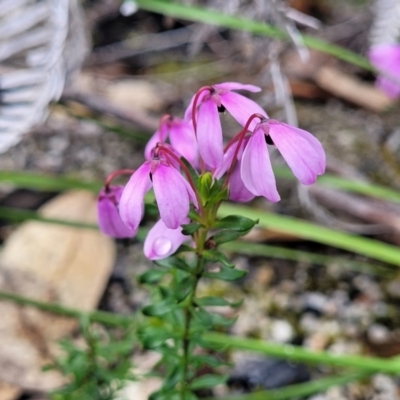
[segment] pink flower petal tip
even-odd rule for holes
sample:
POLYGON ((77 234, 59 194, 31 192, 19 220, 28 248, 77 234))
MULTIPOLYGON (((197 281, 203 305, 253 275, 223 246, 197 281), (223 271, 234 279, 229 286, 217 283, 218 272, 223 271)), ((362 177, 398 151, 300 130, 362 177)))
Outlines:
MULTIPOLYGON (((167 228, 164 222, 160 219, 149 232, 144 243, 144 253, 147 258, 151 260, 158 260, 166 258, 174 254, 179 247, 186 241, 190 239, 190 237, 182 234, 182 228, 172 229, 167 228)), ((188 223, 190 219, 186 218, 183 222, 188 223)))
POLYGON ((116 238, 127 238, 135 236, 137 232, 137 229, 130 229, 122 221, 118 211, 119 203, 123 190, 123 186, 111 186, 107 189, 103 188, 99 194, 97 206, 98 214, 98 221, 100 229, 105 235, 116 238))

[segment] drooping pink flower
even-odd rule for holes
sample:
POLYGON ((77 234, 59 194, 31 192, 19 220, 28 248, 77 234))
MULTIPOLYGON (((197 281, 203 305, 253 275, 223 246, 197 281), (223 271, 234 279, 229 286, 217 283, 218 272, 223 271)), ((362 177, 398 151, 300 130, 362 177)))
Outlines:
MULTIPOLYGON (((235 82, 228 82, 214 85, 207 90, 203 90, 197 98, 197 115, 195 116, 197 127, 196 132, 200 155, 208 166, 212 168, 218 168, 221 164, 223 160, 223 138, 221 125, 218 112, 226 109, 237 121, 240 125, 244 126, 252 114, 261 114, 267 118, 265 111, 255 102, 237 93, 232 90, 246 90, 252 92, 257 92, 261 90, 258 86, 248 85, 235 82)), ((193 104, 196 98, 196 94, 192 99, 185 113, 185 119, 188 120, 192 119, 193 104)), ((249 129, 253 129, 256 123, 250 124, 249 129)))
POLYGON ((241 179, 248 190, 256 196, 263 196, 273 202, 279 201, 280 197, 276 187, 276 183, 270 160, 266 141, 269 141, 276 146, 298 180, 305 185, 313 184, 316 180, 317 176, 324 173, 326 164, 325 153, 321 144, 316 138, 306 131, 275 120, 268 120, 257 125, 244 150, 241 162, 241 179))
MULTIPOLYGON (((190 236, 182 235, 182 227, 178 227, 177 229, 169 229, 164 223, 161 219, 152 227, 148 233, 144 243, 144 255, 151 260, 159 260, 170 256, 186 241, 190 239, 190 236)), ((189 223, 189 219, 187 218, 182 221, 183 224, 189 223)))
POLYGON ((382 72, 382 74, 378 76, 376 83, 377 86, 390 97, 394 99, 400 97, 400 44, 383 44, 381 45, 373 46, 368 53, 368 58, 373 66, 382 72))
MULTIPOLYGON (((229 178, 229 199, 236 202, 248 202, 252 200, 256 196, 248 190, 244 184, 242 180, 240 175, 241 165, 241 161, 243 150, 249 140, 246 137, 241 144, 240 148, 237 154, 236 164, 230 177, 229 178)), ((226 173, 228 172, 233 162, 233 158, 236 152, 237 142, 228 148, 224 155, 223 161, 220 167, 215 170, 213 174, 213 178, 219 179, 226 173)))
POLYGON ((123 222, 132 229, 136 229, 139 225, 144 213, 144 195, 153 187, 161 218, 167 227, 171 229, 176 229, 181 225, 188 214, 190 207, 190 199, 198 207, 197 200, 194 191, 178 170, 169 163, 166 159, 159 157, 146 162, 135 171, 126 185, 122 194, 120 201, 120 215, 123 222))
POLYGON ((195 168, 198 164, 198 151, 196 139, 193 127, 192 121, 188 121, 175 117, 169 116, 165 116, 161 121, 159 128, 150 139, 145 148, 145 156, 148 160, 152 158, 152 151, 158 142, 166 142, 169 138, 172 148, 176 151, 179 156, 182 156, 190 162, 195 168))
POLYGON ((116 238, 126 238, 135 236, 137 232, 137 229, 130 229, 122 221, 118 211, 119 202, 124 188, 123 186, 109 186, 102 189, 99 195, 97 205, 99 227, 102 232, 108 236, 116 238))

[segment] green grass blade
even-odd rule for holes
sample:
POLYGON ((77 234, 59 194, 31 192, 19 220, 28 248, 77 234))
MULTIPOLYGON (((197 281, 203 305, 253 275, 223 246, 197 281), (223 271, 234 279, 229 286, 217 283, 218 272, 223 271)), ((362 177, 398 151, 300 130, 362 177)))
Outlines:
POLYGON ((0 173, 0 182, 7 183, 20 187, 38 190, 58 191, 72 189, 81 189, 96 192, 100 191, 103 183, 97 182, 86 182, 82 180, 61 176, 50 176, 37 173, 20 171, 10 171, 2 170, 0 173))
POLYGON ((11 221, 16 222, 22 222, 28 220, 34 220, 40 222, 52 224, 62 225, 72 227, 98 230, 98 226, 95 224, 84 223, 79 221, 73 221, 43 217, 35 211, 6 207, 0 206, 0 218, 11 221))
POLYGON ((107 312, 100 311, 84 312, 76 309, 63 306, 63 305, 38 301, 31 299, 12 293, 0 291, 0 301, 9 301, 20 305, 33 307, 48 312, 73 318, 80 319, 85 316, 88 319, 93 322, 98 322, 106 325, 115 326, 122 326, 130 323, 134 321, 133 316, 125 316, 107 312))
MULTIPOLYGON (((400 203, 400 192, 385 186, 379 185, 372 183, 359 181, 348 179, 333 175, 325 174, 325 175, 318 177, 317 184, 328 187, 352 192, 397 203, 400 203)), ((297 181, 288 167, 278 166, 274 168, 275 175, 279 178, 297 181)))
POLYGON ((257 256, 281 259, 299 262, 305 262, 323 266, 334 263, 344 268, 349 270, 366 272, 370 274, 381 276, 391 276, 395 274, 397 270, 371 263, 354 261, 347 258, 336 256, 330 256, 294 249, 266 244, 252 243, 238 240, 233 242, 226 243, 220 246, 221 249, 240 254, 245 254, 251 256, 257 256))
POLYGON ((203 332, 203 339, 213 344, 239 349, 252 351, 263 354, 292 361, 302 362, 312 364, 323 364, 335 367, 345 367, 355 369, 361 372, 378 372, 392 374, 400 374, 400 362, 394 358, 392 359, 386 359, 374 357, 369 357, 357 355, 340 355, 322 351, 318 352, 298 346, 269 342, 261 340, 236 337, 214 332, 203 332))
MULTIPOLYGON (((259 22, 244 18, 224 14, 217 11, 201 7, 186 6, 181 4, 168 2, 164 0, 133 0, 139 7, 146 10, 177 18, 219 26, 231 29, 239 30, 280 39, 288 39, 288 35, 277 27, 265 23, 259 22)), ((332 55, 338 58, 358 66, 367 70, 374 70, 367 59, 351 51, 339 46, 332 44, 320 39, 307 35, 302 35, 302 39, 305 45, 321 52, 332 55)))
POLYGON ((273 214, 268 212, 230 203, 225 203, 220 207, 219 216, 224 217, 228 215, 241 215, 245 217, 259 220, 259 226, 265 228, 272 229, 284 233, 295 235, 300 238, 354 252, 363 255, 388 263, 400 266, 400 248, 378 241, 338 231, 295 218, 277 214, 273 214))
POLYGON ((342 386, 349 383, 366 378, 372 374, 368 372, 368 373, 349 374, 337 376, 330 376, 304 383, 296 384, 277 389, 262 391, 244 395, 223 397, 217 399, 222 400, 291 400, 297 398, 308 396, 318 393, 324 392, 334 386, 342 386))

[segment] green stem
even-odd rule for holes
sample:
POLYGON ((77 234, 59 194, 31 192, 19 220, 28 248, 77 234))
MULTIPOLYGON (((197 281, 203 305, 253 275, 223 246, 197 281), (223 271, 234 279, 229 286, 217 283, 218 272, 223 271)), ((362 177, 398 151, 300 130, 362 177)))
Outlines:
MULTIPOLYGON (((186 306, 184 310, 185 320, 185 324, 182 339, 183 352, 182 361, 182 368, 183 368, 180 388, 181 400, 186 400, 187 387, 189 382, 188 376, 189 368, 189 363, 190 331, 192 319, 192 312, 191 310, 194 305, 194 301, 198 284, 204 272, 204 260, 201 254, 204 249, 208 231, 208 229, 200 229, 197 234, 195 239, 196 243, 196 251, 198 254, 196 268, 194 272, 195 280, 193 284, 192 290, 187 300, 186 306)), ((204 218, 207 218, 205 214, 204 218)))

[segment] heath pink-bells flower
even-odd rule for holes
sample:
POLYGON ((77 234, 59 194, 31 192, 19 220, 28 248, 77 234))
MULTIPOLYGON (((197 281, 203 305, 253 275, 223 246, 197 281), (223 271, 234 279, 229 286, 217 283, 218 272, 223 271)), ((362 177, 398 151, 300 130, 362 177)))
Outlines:
POLYGON ((120 215, 123 222, 132 229, 136 229, 139 225, 144 213, 144 196, 150 189, 153 186, 155 196, 160 213, 160 217, 169 229, 177 229, 183 222, 187 216, 190 208, 190 200, 198 207, 196 196, 192 188, 177 169, 162 156, 158 156, 149 161, 147 161, 135 171, 126 185, 120 200, 120 215))
POLYGON ((374 46, 369 50, 368 57, 372 65, 384 74, 379 75, 376 82, 377 86, 390 97, 394 99, 400 97, 400 44, 383 44, 374 46))
POLYGON ((309 185, 315 182, 317 175, 323 174, 325 170, 325 153, 320 142, 308 132, 281 122, 274 120, 263 121, 257 125, 244 150, 241 162, 241 177, 246 188, 252 193, 257 196, 263 196, 273 202, 279 201, 280 197, 276 187, 276 183, 270 160, 266 141, 272 142, 278 149, 296 177, 302 184, 309 185))
POLYGON ((261 90, 259 87, 252 85, 247 85, 234 82, 227 82, 203 88, 193 97, 185 114, 185 119, 189 120, 193 119, 199 148, 200 155, 208 166, 212 168, 218 168, 223 161, 223 140, 221 124, 219 118, 219 110, 226 110, 236 119, 238 123, 244 126, 252 114, 260 114, 267 117, 265 111, 255 102, 237 93, 232 90, 246 90, 252 92, 257 92, 261 90))
POLYGON ((122 186, 106 186, 101 191, 98 198, 97 208, 98 212, 98 221, 101 231, 108 236, 119 238, 126 238, 135 236, 137 232, 137 229, 128 228, 121 219, 118 209, 120 200, 124 187, 122 186))
POLYGON ((159 128, 150 139, 145 148, 145 155, 146 159, 151 159, 153 150, 159 142, 165 143, 169 137, 171 148, 180 156, 182 156, 194 166, 198 166, 198 152, 196 139, 193 127, 192 121, 188 121, 169 115, 165 115, 161 119, 159 128))
MULTIPOLYGON (((178 227, 177 229, 169 229, 161 219, 149 230, 144 245, 144 255, 151 260, 158 260, 163 259, 171 255, 186 241, 190 239, 190 236, 182 235, 182 227, 178 227)), ((182 221, 182 223, 188 223, 191 221, 187 218, 182 221)))

